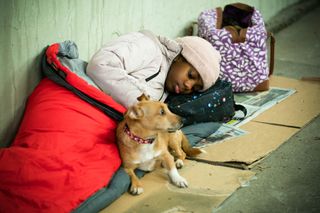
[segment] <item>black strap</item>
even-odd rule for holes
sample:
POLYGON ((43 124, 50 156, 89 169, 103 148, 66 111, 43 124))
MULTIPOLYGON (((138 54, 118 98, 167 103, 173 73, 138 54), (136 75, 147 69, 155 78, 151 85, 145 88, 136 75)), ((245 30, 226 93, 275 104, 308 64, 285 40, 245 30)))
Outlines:
POLYGON ((247 110, 243 105, 234 103, 234 107, 235 111, 238 111, 239 110, 243 112, 244 116, 242 119, 244 119, 245 118, 247 114, 247 110))
POLYGON ((145 79, 146 83, 147 82, 154 78, 160 73, 160 68, 159 71, 156 73, 152 75, 145 79))

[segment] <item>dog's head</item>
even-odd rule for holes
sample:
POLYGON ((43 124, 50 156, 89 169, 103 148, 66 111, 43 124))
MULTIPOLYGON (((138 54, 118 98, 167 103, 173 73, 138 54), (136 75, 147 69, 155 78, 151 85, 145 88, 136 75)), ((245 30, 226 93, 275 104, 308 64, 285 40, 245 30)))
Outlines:
POLYGON ((131 120, 145 129, 156 131, 163 131, 174 132, 182 127, 182 121, 180 117, 169 110, 166 104, 158 101, 151 101, 148 96, 143 95, 138 98, 139 102, 133 106, 128 109, 125 115, 126 118, 131 120))

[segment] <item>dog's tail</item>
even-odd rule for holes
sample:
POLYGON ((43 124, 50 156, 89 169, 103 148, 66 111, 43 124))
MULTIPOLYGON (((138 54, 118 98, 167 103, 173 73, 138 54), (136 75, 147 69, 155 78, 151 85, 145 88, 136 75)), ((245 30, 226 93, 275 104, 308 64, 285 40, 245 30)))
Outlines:
POLYGON ((182 135, 182 148, 186 154, 186 155, 190 157, 194 157, 204 152, 202 149, 198 148, 191 147, 191 146, 188 139, 187 138, 183 133, 182 135))

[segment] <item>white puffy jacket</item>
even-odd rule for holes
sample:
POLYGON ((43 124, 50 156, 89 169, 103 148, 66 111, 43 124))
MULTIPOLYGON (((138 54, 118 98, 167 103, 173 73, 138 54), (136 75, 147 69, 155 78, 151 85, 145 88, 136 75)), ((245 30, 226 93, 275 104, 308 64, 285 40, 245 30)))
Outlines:
POLYGON ((168 94, 164 90, 164 85, 167 74, 173 60, 181 51, 181 47, 176 41, 163 37, 154 35, 148 31, 142 31, 140 32, 133 32, 119 37, 115 40, 103 46, 92 58, 89 62, 87 68, 87 73, 100 88, 101 90, 110 95, 118 102, 126 107, 128 107, 137 102, 137 98, 143 93, 147 94, 154 100, 164 101, 168 94))

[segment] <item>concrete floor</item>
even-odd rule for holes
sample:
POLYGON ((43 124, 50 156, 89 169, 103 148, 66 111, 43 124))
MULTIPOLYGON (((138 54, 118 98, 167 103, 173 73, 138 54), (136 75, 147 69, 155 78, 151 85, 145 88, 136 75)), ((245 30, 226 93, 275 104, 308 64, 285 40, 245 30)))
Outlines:
MULTIPOLYGON (((303 213, 320 212, 320 117, 319 115, 264 160, 253 168, 253 171, 257 172, 257 179, 250 182, 250 186, 238 190, 231 196, 217 209, 212 211, 216 213, 225 213, 242 212, 246 213, 295 212, 303 213)), ((319 26, 320 18, 320 7, 316 7, 291 25, 275 34, 276 40, 276 53, 275 70, 274 74, 299 79, 303 77, 320 77, 320 30, 319 26)))

